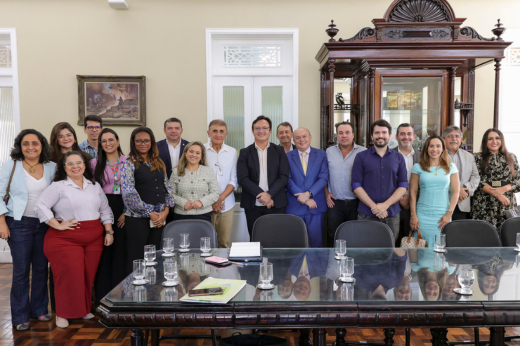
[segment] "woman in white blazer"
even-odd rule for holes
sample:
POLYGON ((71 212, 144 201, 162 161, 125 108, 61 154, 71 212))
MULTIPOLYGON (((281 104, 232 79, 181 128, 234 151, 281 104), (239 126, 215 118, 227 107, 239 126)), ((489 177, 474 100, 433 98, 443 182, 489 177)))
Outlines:
POLYGON ((56 164, 49 161, 50 149, 46 138, 39 132, 33 129, 22 130, 15 139, 14 146, 11 152, 11 160, 4 162, 0 171, 0 237, 8 241, 11 251, 13 262, 12 286, 10 296, 12 324, 18 330, 25 330, 29 328, 29 318, 35 318, 41 321, 46 321, 50 320, 47 307, 49 299, 47 289, 48 263, 43 251, 44 239, 48 226, 37 218, 34 208, 35 203, 41 194, 51 183, 54 177, 56 169, 56 164), (29 274, 32 266, 32 281, 29 287, 29 274), (9 187, 8 202, 4 201, 9 187), (29 300, 29 289, 32 295, 29 300))

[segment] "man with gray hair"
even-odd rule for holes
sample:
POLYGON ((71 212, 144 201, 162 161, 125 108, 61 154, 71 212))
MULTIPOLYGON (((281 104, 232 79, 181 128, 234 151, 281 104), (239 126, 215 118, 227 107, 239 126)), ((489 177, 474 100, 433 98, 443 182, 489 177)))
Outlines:
POLYGON ((455 126, 448 126, 443 132, 442 136, 445 140, 448 153, 452 161, 456 166, 459 172, 460 186, 459 198, 458 203, 453 213, 452 220, 464 219, 468 219, 471 208, 470 198, 473 194, 479 185, 480 179, 474 156, 461 148, 463 134, 459 127, 455 126))

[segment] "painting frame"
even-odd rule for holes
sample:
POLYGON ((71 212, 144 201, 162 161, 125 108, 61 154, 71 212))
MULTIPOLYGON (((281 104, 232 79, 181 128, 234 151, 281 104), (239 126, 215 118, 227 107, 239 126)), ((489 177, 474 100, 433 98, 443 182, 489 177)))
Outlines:
POLYGON ((146 76, 106 76, 84 75, 77 75, 78 89, 78 125, 83 126, 85 116, 94 114, 102 116, 103 121, 103 126, 146 126, 146 76), (101 83, 106 90, 109 90, 103 94, 109 94, 109 96, 101 96, 97 98, 95 103, 92 99, 92 92, 96 86, 99 90, 101 83), (113 89, 111 85, 119 89, 117 86, 123 85, 130 88, 130 95, 125 91, 118 90, 113 96, 109 89, 113 89), (111 117, 105 114, 111 112, 111 117), (135 95, 135 90, 137 86, 137 95, 135 95), (122 95, 127 96, 124 101, 122 95), (117 98, 118 94, 120 98, 118 102, 117 98), (103 111, 103 114, 96 114, 103 111), (132 114, 137 113, 137 117, 132 114), (128 96, 136 96, 130 98, 128 96))

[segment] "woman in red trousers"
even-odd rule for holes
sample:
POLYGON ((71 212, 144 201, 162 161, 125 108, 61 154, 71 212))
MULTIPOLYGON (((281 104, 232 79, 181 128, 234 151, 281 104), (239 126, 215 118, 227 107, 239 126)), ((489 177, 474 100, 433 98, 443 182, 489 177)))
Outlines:
POLYGON ((64 154, 60 163, 58 163, 56 175, 53 183, 43 191, 36 203, 35 210, 41 222, 45 222, 50 226, 44 239, 44 252, 50 263, 52 268, 55 286, 56 308, 56 326, 63 328, 68 327, 68 318, 79 318, 90 319, 94 315, 90 313, 92 298, 92 288, 97 269, 103 249, 103 244, 109 247, 113 242, 113 214, 108 204, 107 198, 99 184, 92 181, 92 174, 86 163, 83 155, 75 151, 64 154))

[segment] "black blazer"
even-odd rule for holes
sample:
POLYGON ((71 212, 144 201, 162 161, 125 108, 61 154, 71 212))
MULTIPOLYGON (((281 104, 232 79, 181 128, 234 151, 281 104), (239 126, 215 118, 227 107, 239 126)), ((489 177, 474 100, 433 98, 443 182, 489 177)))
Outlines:
MULTIPOLYGON (((254 143, 252 145, 240 150, 240 153, 237 164, 237 179, 239 184, 243 189, 240 206, 245 209, 252 209, 255 205, 256 201, 256 197, 259 193, 264 192, 259 186, 260 169, 258 153, 254 143)), ((279 208, 286 207, 288 203, 285 188, 289 178, 289 165, 287 157, 283 147, 270 143, 267 154, 267 166, 269 191, 265 191, 271 195, 274 203, 274 207, 279 208)))
MULTIPOLYGON (((167 175, 168 179, 170 178, 172 171, 172 164, 167 142, 167 139, 164 139, 157 142, 157 146, 159 151, 159 156, 163 161, 166 167, 167 175)), ((184 148, 190 142, 181 138, 179 158, 182 156, 184 148)))

